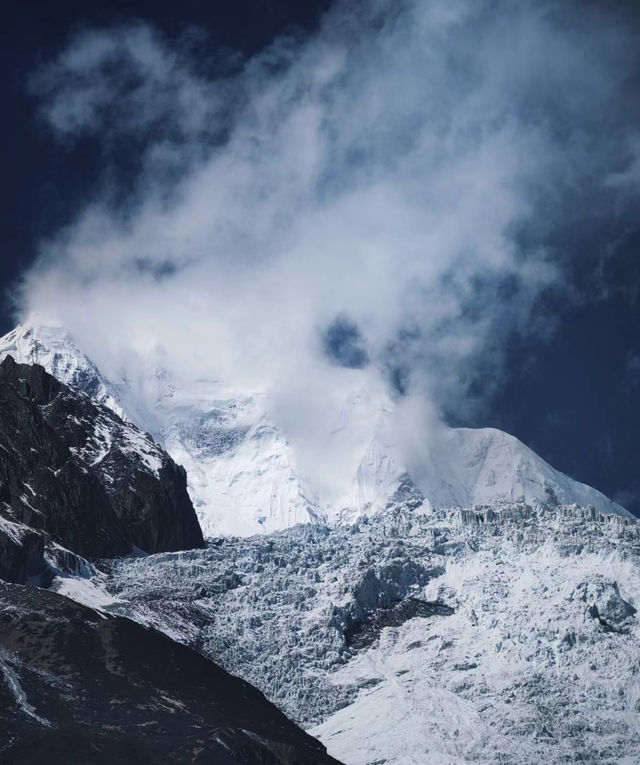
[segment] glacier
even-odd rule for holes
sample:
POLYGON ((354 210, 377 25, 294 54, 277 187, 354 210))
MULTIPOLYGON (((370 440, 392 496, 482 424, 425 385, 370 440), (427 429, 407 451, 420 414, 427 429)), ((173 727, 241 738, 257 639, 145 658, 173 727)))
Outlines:
POLYGON ((246 679, 326 745, 330 754, 348 765, 414 765, 418 763, 533 765, 539 762, 636 763, 640 758, 640 626, 635 612, 640 603, 640 525, 633 519, 549 502, 467 510, 443 510, 420 515, 399 507, 341 526, 302 525, 268 535, 210 540, 208 549, 114 561, 101 585, 113 600, 110 609, 160 629, 211 656, 227 670, 246 679))

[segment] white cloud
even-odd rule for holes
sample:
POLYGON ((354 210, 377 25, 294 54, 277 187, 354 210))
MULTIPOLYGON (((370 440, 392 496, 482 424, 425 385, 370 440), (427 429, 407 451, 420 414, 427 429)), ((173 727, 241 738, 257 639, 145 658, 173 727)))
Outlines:
POLYGON ((132 193, 119 200, 112 192, 80 209, 76 223, 43 246, 41 258, 24 280, 22 311, 65 325, 107 371, 140 363, 162 345, 164 357, 173 367, 290 395, 308 415, 332 404, 330 390, 373 375, 385 379, 392 366, 408 388, 431 400, 431 406, 465 409, 473 399, 468 387, 480 369, 492 385, 499 384, 508 333, 535 331, 546 319, 532 312, 545 288, 561 289, 566 260, 549 243, 566 206, 574 203, 584 185, 615 196, 626 192, 607 183, 634 137, 630 118, 622 115, 603 133, 603 118, 619 100, 631 59, 631 42, 614 22, 580 20, 571 4, 448 0, 372 3, 336 5, 310 40, 281 40, 233 74, 210 78, 182 46, 173 47, 145 24, 81 33, 35 80, 45 119, 65 140, 92 133, 117 149, 133 136, 144 149, 144 161, 132 193), (332 367, 322 352, 321 332, 340 314, 357 325, 372 365, 367 371, 332 367))

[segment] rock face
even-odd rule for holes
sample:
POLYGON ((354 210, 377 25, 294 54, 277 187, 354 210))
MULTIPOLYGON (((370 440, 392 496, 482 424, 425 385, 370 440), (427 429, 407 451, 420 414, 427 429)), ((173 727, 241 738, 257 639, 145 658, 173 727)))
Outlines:
POLYGON ((25 765, 43 762, 53 765, 67 765, 73 761, 87 765, 182 763, 227 765, 238 763, 273 765, 339 765, 318 742, 292 723, 255 688, 232 676, 201 655, 159 633, 119 617, 106 616, 53 593, 30 587, 0 583, 0 761, 5 765, 25 765))
POLYGON ((47 568, 45 561, 45 551, 48 539, 46 534, 32 529, 23 524, 12 523, 0 516, 0 578, 12 582, 25 582, 34 578, 39 578, 47 568))
POLYGON ((88 559, 128 554, 134 546, 148 553, 202 547, 203 538, 187 492, 185 472, 145 434, 84 394, 66 387, 38 365, 20 365, 8 355, 0 365, 0 578, 20 583, 38 575, 47 567, 45 548, 55 556, 56 544, 88 559))

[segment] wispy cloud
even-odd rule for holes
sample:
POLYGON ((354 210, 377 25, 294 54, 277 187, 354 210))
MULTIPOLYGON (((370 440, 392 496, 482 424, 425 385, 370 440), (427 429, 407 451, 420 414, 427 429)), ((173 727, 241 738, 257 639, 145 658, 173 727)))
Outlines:
POLYGON ((326 390, 355 385, 364 377, 425 398, 437 409, 465 411, 500 382, 509 336, 547 330, 552 317, 541 313, 539 297, 551 289, 573 299, 565 280, 580 253, 564 247, 567 221, 573 226, 637 202, 637 116, 626 92, 638 66, 637 43, 616 19, 572 3, 451 0, 388 2, 337 3, 311 39, 280 39, 266 52, 213 76, 205 45, 170 44, 146 24, 85 31, 33 79, 48 126, 67 142, 83 135, 99 136, 106 146, 105 173, 120 151, 140 151, 140 171, 129 193, 113 188, 85 204, 73 225, 42 246, 42 256, 23 282, 21 312, 66 325, 107 371, 143 363, 162 345, 165 363, 246 386, 286 391, 308 411, 329 405, 326 390))

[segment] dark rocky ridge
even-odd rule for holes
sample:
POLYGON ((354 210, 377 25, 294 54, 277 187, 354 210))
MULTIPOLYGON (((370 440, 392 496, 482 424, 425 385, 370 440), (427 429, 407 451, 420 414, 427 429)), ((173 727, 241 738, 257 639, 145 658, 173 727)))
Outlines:
POLYGON ((0 583, 0 762, 11 765, 47 762, 51 765, 67 765, 72 762, 88 765, 183 763, 226 765, 233 763, 257 763, 271 765, 339 765, 318 742, 291 722, 254 687, 232 676, 196 652, 155 631, 121 617, 106 616, 53 593, 33 587, 0 583))
POLYGON ((42 366, 17 364, 9 355, 0 365, 0 578, 18 583, 39 575, 47 569, 46 552, 56 543, 78 555, 90 559, 128 554, 134 546, 149 553, 202 547, 204 540, 187 491, 185 472, 146 435, 105 407, 95 403, 85 394, 68 388, 46 372, 42 366))

